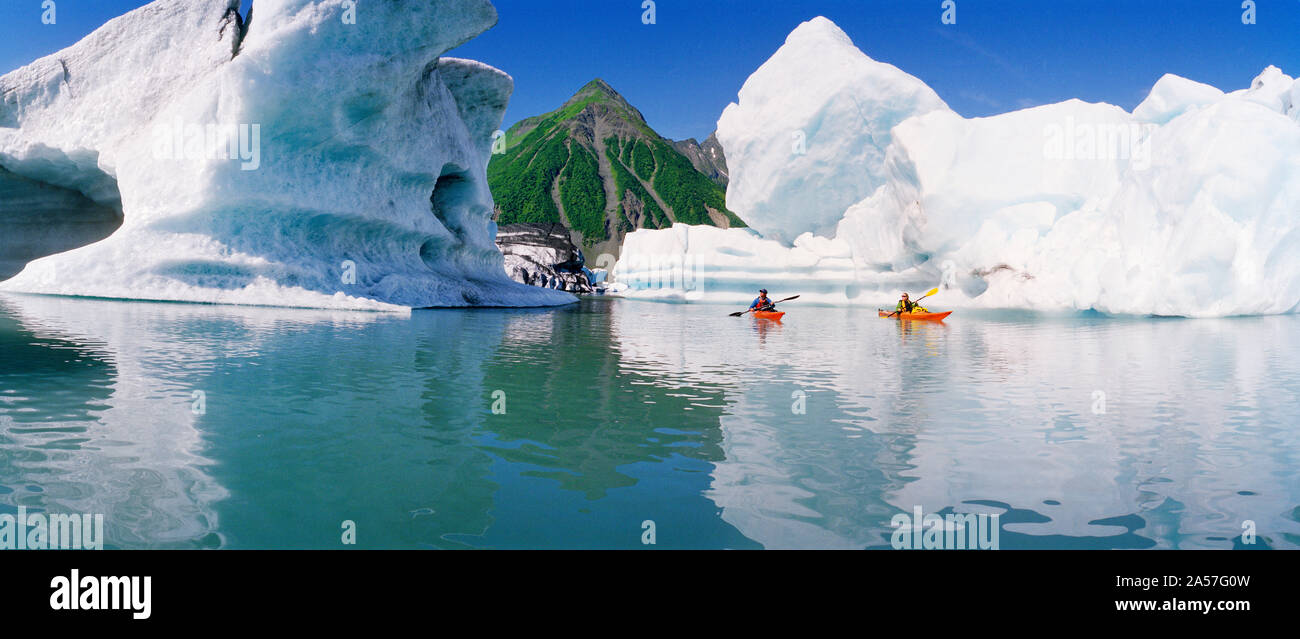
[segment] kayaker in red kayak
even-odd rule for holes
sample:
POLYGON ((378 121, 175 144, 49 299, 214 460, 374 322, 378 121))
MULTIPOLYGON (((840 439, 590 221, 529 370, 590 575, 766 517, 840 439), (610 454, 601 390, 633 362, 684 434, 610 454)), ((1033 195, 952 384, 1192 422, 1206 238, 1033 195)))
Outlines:
POLYGON ((767 297, 767 289, 760 289, 759 293, 759 297, 755 299, 749 308, 750 311, 774 311, 776 307, 774 303, 767 297))

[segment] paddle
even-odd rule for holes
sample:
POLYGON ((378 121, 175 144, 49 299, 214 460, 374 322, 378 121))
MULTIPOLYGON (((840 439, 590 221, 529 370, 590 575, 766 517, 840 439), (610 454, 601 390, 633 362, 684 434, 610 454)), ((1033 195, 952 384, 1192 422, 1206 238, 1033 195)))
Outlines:
MULTIPOLYGON (((938 293, 939 289, 936 287, 927 292, 923 297, 915 301, 914 304, 919 304, 920 301, 930 296, 934 295, 938 293)), ((900 313, 901 311, 897 310, 891 313, 885 317, 887 318, 892 317, 900 313)))
MULTIPOLYGON (((742 312, 734 312, 729 314, 729 316, 734 317, 738 317, 742 316, 747 313, 751 312, 754 309, 750 309, 742 312)), ((797 295, 791 297, 785 298, 772 303, 774 305, 783 302, 796 299, 801 296, 797 295)))

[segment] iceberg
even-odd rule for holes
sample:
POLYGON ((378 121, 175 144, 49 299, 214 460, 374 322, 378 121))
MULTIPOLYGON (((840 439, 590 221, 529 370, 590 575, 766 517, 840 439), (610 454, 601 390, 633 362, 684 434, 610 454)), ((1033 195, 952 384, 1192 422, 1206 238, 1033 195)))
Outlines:
POLYGON ((745 82, 739 92, 739 102, 728 105, 718 121, 716 134, 729 164, 743 167, 743 171, 732 170, 727 191, 727 205, 734 211, 744 211, 746 223, 762 230, 764 236, 788 243, 805 231, 826 235, 833 232, 846 207, 868 196, 887 180, 885 158, 893 127, 911 116, 948 107, 935 92, 918 79, 890 65, 871 60, 854 46, 849 37, 828 19, 818 18, 802 24, 790 34, 784 45, 745 82))
POLYGON ((239 0, 158 0, 108 22, 75 45, 0 77, 0 276, 3 291, 157 300, 401 311, 412 307, 556 305, 575 300, 568 293, 517 284, 508 278, 494 240, 493 206, 485 175, 492 134, 499 127, 514 83, 508 74, 474 61, 443 56, 495 24, 498 16, 488 0, 396 1, 357 6, 330 0, 260 0, 243 20, 239 0))
POLYGON ((1118 106, 1073 100, 982 118, 964 118, 950 109, 917 78, 865 56, 829 19, 817 18, 798 26, 779 50, 750 77, 719 119, 718 134, 732 172, 726 201, 751 229, 707 230, 692 226, 630 233, 614 274, 631 296, 728 301, 749 300, 760 285, 781 294, 811 292, 810 300, 849 305, 892 304, 901 292, 941 286, 943 307, 1017 308, 1191 317, 1294 313, 1300 303, 1300 95, 1300 83, 1276 67, 1267 68, 1246 89, 1230 92, 1166 74, 1131 114, 1118 106))

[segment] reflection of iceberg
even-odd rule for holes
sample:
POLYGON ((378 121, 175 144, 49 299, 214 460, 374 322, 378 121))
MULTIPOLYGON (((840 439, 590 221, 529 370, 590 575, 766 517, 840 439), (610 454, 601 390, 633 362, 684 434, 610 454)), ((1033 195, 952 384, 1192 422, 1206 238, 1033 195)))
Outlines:
POLYGON ((953 353, 968 361, 953 363, 958 370, 980 370, 985 383, 1025 389, 1026 394, 1003 406, 994 398, 977 396, 968 384, 944 390, 975 414, 1004 416, 995 432, 975 425, 961 412, 926 420, 911 456, 910 482, 893 498, 900 508, 956 506, 967 500, 996 500, 1041 512, 1053 521, 1007 526, 1009 531, 1039 536, 1108 537, 1124 533, 1122 525, 1094 522, 1130 514, 1140 516, 1147 526, 1137 534, 1155 539, 1161 547, 1227 547, 1206 538, 1240 535, 1242 520, 1251 519, 1270 536, 1300 529, 1287 515, 1300 501, 1294 438, 1287 438, 1287 421, 1300 410, 1295 397, 1260 397, 1259 389, 1272 387, 1279 372, 1258 352, 1262 343, 1287 353, 1300 348, 1288 321, 1280 317, 1202 322, 1116 322, 1099 320, 1073 332, 1067 356, 1051 341, 1029 336, 1037 328, 1031 324, 976 325, 962 330, 963 348, 953 353), (1161 374, 1133 370, 1128 362, 1168 362, 1161 374), (1039 505, 1045 500, 1060 502, 1061 506, 1039 505))
MULTIPOLYGON (((1207 537, 1230 538, 1241 532, 1242 519, 1251 519, 1272 536, 1298 527, 1285 516, 1300 500, 1300 487, 1295 481, 1294 440, 1285 444, 1286 420, 1300 409, 1293 397, 1259 397, 1259 389, 1272 386, 1274 371, 1259 354, 1260 344, 1273 344, 1282 352, 1293 352, 1298 344, 1283 317, 1203 322, 1154 322, 1094 320, 1071 332, 1068 348, 1032 333, 1043 329, 1033 323, 982 323, 960 328, 958 348, 949 350, 951 369, 977 371, 981 384, 934 388, 965 409, 916 420, 917 402, 884 422, 923 423, 910 457, 909 482, 891 498, 899 508, 958 506, 969 500, 994 500, 1040 512, 1052 521, 1007 525, 1007 531, 1039 536, 1116 538, 1126 532, 1113 518, 1136 514, 1146 526, 1136 534, 1154 539, 1160 547, 1227 547, 1207 537), (1020 390, 1017 397, 979 396, 977 389, 996 386, 1020 390), (1267 495, 1239 495, 1236 491, 1268 489, 1267 495), (1278 441, 1272 446, 1255 439, 1266 434, 1278 441), (1148 368, 1159 361, 1167 364, 1158 372, 1148 368)), ((925 385, 903 374, 910 387, 925 385)))
MULTIPOLYGON (((784 339, 769 339, 774 328, 758 322, 749 330, 736 330, 736 319, 713 327, 686 313, 653 313, 643 304, 624 304, 615 309, 614 326, 621 360, 639 370, 658 371, 657 376, 684 389, 716 386, 724 389, 719 420, 723 458, 715 462, 707 495, 721 510, 721 517, 746 537, 770 548, 853 548, 875 541, 866 522, 887 521, 894 511, 885 500, 889 490, 902 484, 899 474, 905 463, 894 450, 907 448, 909 436, 856 430, 854 439, 845 439, 844 424, 858 424, 870 411, 854 402, 862 380, 873 377, 866 343, 848 344, 827 358, 825 349, 812 349, 789 339, 791 333, 779 333, 784 339), (791 414, 796 389, 808 393, 807 414, 791 414), (844 440, 846 444, 828 449, 826 441, 844 440), (788 386, 773 380, 788 379, 788 386)), ((826 310, 832 316, 842 311, 826 310)))
POLYGON ((851 531, 835 530, 823 513, 809 507, 808 502, 816 500, 817 494, 798 485, 798 479, 786 463, 780 461, 789 454, 781 441, 780 429, 767 426, 760 420, 725 414, 722 421, 724 460, 717 464, 713 473, 713 483, 707 495, 723 510, 723 519, 767 549, 811 548, 826 549, 844 549, 861 548, 865 541, 847 536, 851 531))
POLYGON ((1228 93, 1174 76, 1164 76, 1132 114, 1112 105, 1069 101, 982 118, 962 119, 919 79, 864 55, 831 21, 819 17, 797 27, 778 51, 748 78, 717 124, 730 169, 727 203, 751 229, 673 228, 629 233, 613 277, 631 287, 627 294, 740 301, 760 286, 805 292, 805 300, 872 306, 896 300, 901 290, 923 290, 944 282, 943 304, 1008 308, 1093 309, 1109 313, 1208 316, 1288 313, 1300 304, 1300 167, 1300 82, 1269 66, 1244 89, 1228 93))
POLYGON ((691 530, 694 547, 743 547, 750 544, 717 519, 714 506, 700 494, 707 487, 709 463, 719 458, 717 422, 722 390, 682 379, 663 383, 647 362, 622 362, 597 331, 607 323, 574 313, 534 310, 420 311, 407 316, 320 310, 126 302, 35 296, 2 296, 21 328, 0 349, 0 369, 16 392, 0 396, 0 504, 40 506, 57 494, 59 508, 105 512, 110 545, 131 547, 217 545, 229 548, 338 548, 342 521, 356 523, 360 548, 621 547, 638 544, 639 531, 623 539, 616 532, 629 509, 658 520, 666 529, 691 530), (66 352, 55 367, 22 347, 43 340, 50 344, 39 353, 66 352), (27 421, 47 431, 66 426, 77 432, 41 435, 23 431, 27 421), (505 392, 509 414, 491 413, 497 390, 505 392), (205 414, 191 412, 195 391, 204 392, 205 414), (56 443, 58 450, 29 449, 33 443, 56 443))
POLYGON ((1296 435, 1286 422, 1300 410, 1294 395, 1260 392, 1297 371, 1279 369, 1260 343, 1285 354, 1300 349, 1290 318, 1276 317, 1189 322, 1037 317, 1033 322, 981 321, 950 326, 888 322, 863 326, 850 309, 818 309, 818 330, 802 331, 791 321, 777 339, 765 338, 757 327, 706 319, 718 309, 673 314, 683 329, 646 331, 637 320, 651 304, 624 304, 622 359, 689 384, 712 384, 724 388, 721 449, 708 495, 722 510, 722 518, 747 537, 770 547, 887 547, 890 516, 921 506, 925 511, 1004 512, 987 501, 1007 504, 1018 516, 1004 518, 1003 547, 1228 547, 1247 518, 1276 546, 1293 545, 1300 532, 1292 511, 1300 500, 1296 435), (796 390, 806 393, 806 415, 792 412, 796 390), (1104 392, 1105 414, 1093 414, 1097 391, 1104 392), (971 377, 953 384, 954 370, 971 377))
POLYGON ((416 313, 410 317, 337 311, 140 303, 37 296, 0 296, 3 311, 16 319, 8 325, 0 313, 0 378, 6 382, 0 397, 0 504, 104 514, 109 546, 128 547, 338 548, 341 521, 354 520, 360 531, 358 545, 369 548, 463 547, 488 528, 495 484, 487 478, 492 458, 475 447, 487 404, 481 389, 482 367, 500 343, 505 320, 499 313, 416 313), (194 413, 195 392, 203 393, 202 415, 194 413), (448 349, 447 334, 464 341, 448 349))
POLYGON ((507 278, 493 238, 492 203, 484 175, 492 133, 499 126, 512 88, 511 77, 485 64, 441 56, 496 24, 496 12, 487 0, 392 0, 370 4, 349 21, 347 3, 312 0, 258 0, 255 17, 242 21, 239 1, 158 0, 104 24, 79 43, 0 77, 0 279, 27 268, 0 286, 3 290, 122 298, 337 308, 563 304, 574 300, 569 294, 516 284, 507 278), (44 224, 32 224, 33 211, 42 214, 44 224))
POLYGON ((228 494, 210 475, 211 460, 203 456, 203 445, 187 389, 177 387, 155 368, 161 363, 181 361, 196 348, 183 342, 151 343, 130 337, 143 329, 134 313, 97 313, 104 303, 56 298, 0 297, 0 356, 23 358, 0 367, 4 393, 0 398, 0 458, 10 459, 0 471, 0 483, 19 491, 0 499, 52 512, 104 514, 107 547, 189 547, 218 545, 216 503, 228 494))

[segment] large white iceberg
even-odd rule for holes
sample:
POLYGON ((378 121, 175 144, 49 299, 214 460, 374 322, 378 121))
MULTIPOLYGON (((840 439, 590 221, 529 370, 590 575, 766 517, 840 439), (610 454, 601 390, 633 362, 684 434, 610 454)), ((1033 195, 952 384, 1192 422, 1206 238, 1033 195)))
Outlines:
POLYGON ((1300 297, 1300 83, 1270 66, 1244 90, 1229 92, 1167 74, 1132 114, 1112 105, 1073 100, 984 118, 963 118, 947 107, 916 78, 865 56, 828 19, 817 18, 798 27, 780 49, 749 79, 719 121, 717 134, 732 168, 727 202, 753 229, 718 231, 684 226, 629 234, 615 275, 635 295, 731 300, 748 299, 759 285, 829 303, 892 305, 899 293, 943 285, 942 306, 1091 309, 1109 313, 1205 316, 1294 312, 1300 297))
POLYGON ((246 23, 239 15, 239 0, 158 0, 106 24, 73 46, 0 77, 0 236, 0 278, 21 272, 0 284, 0 290, 143 299, 346 308, 388 308, 479 305, 544 305, 570 302, 572 295, 511 282, 493 240, 492 203, 484 175, 492 134, 499 126, 513 85, 510 76, 480 63, 440 56, 496 24, 496 11, 487 0, 394 1, 357 5, 339 0, 258 0, 246 23))
POLYGON ((828 20, 820 17, 796 28, 776 54, 754 72, 739 91, 739 101, 728 106, 719 119, 716 134, 728 161, 745 169, 728 180, 727 205, 734 211, 745 211, 747 221, 772 239, 791 241, 804 231, 830 235, 848 206, 863 199, 889 180, 885 155, 891 141, 891 129, 910 116, 948 107, 937 94, 921 81, 888 64, 873 61, 856 48, 846 34, 828 20), (851 117, 853 126, 844 126, 851 117))

